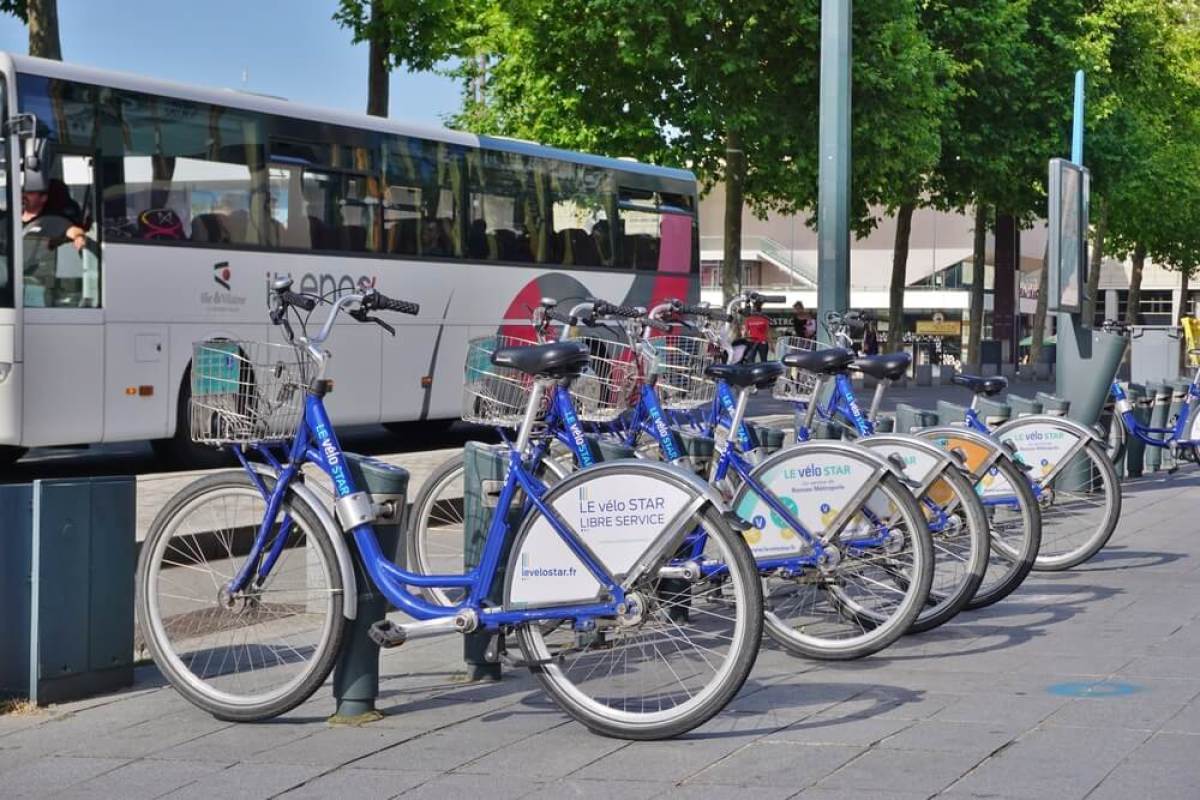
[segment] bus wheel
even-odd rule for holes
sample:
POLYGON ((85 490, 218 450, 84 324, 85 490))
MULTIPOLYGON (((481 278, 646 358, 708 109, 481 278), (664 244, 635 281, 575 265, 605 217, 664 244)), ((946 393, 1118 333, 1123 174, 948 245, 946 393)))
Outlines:
POLYGON ((180 392, 174 436, 168 438, 151 440, 151 445, 156 457, 169 464, 203 469, 224 467, 234 463, 234 455, 226 448, 218 449, 210 446, 197 444, 192 441, 190 435, 190 417, 188 412, 190 396, 190 370, 185 372, 183 383, 180 392))
POLYGON ((12 446, 0 446, 0 468, 11 466, 27 453, 27 448, 12 446))

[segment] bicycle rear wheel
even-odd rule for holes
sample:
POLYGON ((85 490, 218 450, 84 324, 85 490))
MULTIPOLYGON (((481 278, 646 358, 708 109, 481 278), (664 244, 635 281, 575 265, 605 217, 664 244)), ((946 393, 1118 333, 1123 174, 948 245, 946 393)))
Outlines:
POLYGON ((549 626, 532 623, 517 627, 518 639, 526 659, 541 684, 566 712, 598 734, 630 739, 662 739, 685 733, 716 715, 740 689, 757 656, 762 630, 762 595, 756 567, 744 540, 710 507, 697 516, 694 536, 704 545, 702 560, 724 564, 726 569, 711 577, 690 582, 658 578, 657 568, 646 572, 647 577, 631 588, 635 602, 645 605, 634 622, 609 624, 584 633, 568 625, 549 626))
POLYGON ((1121 507, 1120 483, 1111 460, 1100 443, 1091 440, 1066 463, 1053 479, 1039 482, 1042 511, 1042 541, 1034 567, 1038 571, 1059 571, 1084 563, 1103 548, 1111 537, 1119 520, 1121 507))
POLYGON ((933 544, 923 513, 910 492, 892 474, 884 474, 869 495, 860 503, 841 532, 828 545, 834 555, 825 563, 793 575, 776 572, 765 575, 764 607, 767 633, 788 650, 803 656, 826 660, 844 660, 865 657, 889 646, 910 629, 927 602, 934 572, 933 544), (886 541, 882 545, 875 542, 882 536, 886 541))
MULTIPOLYGON (((305 701, 327 678, 335 662, 344 631, 344 591, 335 551, 317 515, 294 493, 285 498, 267 543, 286 536, 280 556, 268 574, 242 591, 231 595, 225 588, 238 570, 265 514, 266 504, 250 477, 242 472, 224 472, 199 479, 175 495, 157 516, 142 549, 137 572, 137 614, 145 643, 164 676, 188 700, 221 720, 257 721, 283 714, 305 701)), ((275 485, 272 479, 264 478, 269 489, 275 485)))
POLYGON ((1018 588, 1032 569, 1041 543, 1041 513, 1027 477, 1010 458, 1002 455, 976 483, 977 491, 987 484, 999 481, 1007 487, 1003 497, 983 497, 984 507, 987 515, 990 540, 988 564, 984 577, 975 595, 966 605, 966 609, 979 609, 1002 600, 1018 588))

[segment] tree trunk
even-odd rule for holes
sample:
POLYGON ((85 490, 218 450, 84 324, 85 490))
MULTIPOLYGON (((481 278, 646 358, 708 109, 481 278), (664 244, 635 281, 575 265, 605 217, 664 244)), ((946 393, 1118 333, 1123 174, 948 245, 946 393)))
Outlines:
POLYGON ((744 200, 745 156, 741 146, 741 136, 734 131, 726 134, 726 156, 724 234, 724 253, 721 280, 723 296, 726 303, 739 291, 741 264, 741 248, 742 220, 744 200))
POLYGON ((1099 216, 1094 227, 1094 242, 1089 261, 1086 294, 1084 298, 1082 320, 1084 325, 1092 326, 1094 323, 1098 298, 1101 267, 1103 259, 1103 248, 1108 219, 1108 205, 1102 196, 1099 200, 1099 216))
POLYGON ((1038 292, 1030 334, 1031 338, 1029 361, 1031 368, 1039 362, 1045 337, 1048 300, 1048 278, 1049 270, 1048 245, 1044 251, 1041 272, 1039 278, 1038 292))
POLYGON ((372 0, 371 7, 370 37, 369 41, 368 90, 367 114, 382 117, 388 117, 389 95, 389 67, 388 44, 382 27, 382 0, 372 0))
POLYGON ((1146 253, 1144 245, 1137 243, 1132 256, 1132 266, 1125 318, 1125 324, 1130 325, 1140 324, 1140 298, 1146 253))
POLYGON ((889 325, 886 352, 891 353, 897 352, 901 349, 904 330, 904 299, 913 214, 915 209, 915 203, 910 202, 901 205, 897 213, 893 261, 889 295, 889 325))
POLYGON ((29 41, 29 55, 62 61, 62 57, 56 0, 27 0, 27 21, 29 41))
POLYGON ((981 345, 984 311, 986 240, 986 230, 988 207, 984 204, 977 204, 975 211, 972 284, 970 294, 968 342, 966 363, 976 366, 981 365, 981 345))

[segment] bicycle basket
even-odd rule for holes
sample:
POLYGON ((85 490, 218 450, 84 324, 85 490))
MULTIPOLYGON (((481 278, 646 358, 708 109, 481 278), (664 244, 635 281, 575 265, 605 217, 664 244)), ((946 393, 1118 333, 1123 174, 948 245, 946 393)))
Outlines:
POLYGON ((496 350, 508 347, 520 347, 536 345, 535 341, 511 336, 493 335, 473 339, 468 342, 461 418, 465 421, 484 425, 513 428, 520 427, 529 403, 534 378, 516 369, 494 365, 491 359, 496 350))
POLYGON ((699 337, 683 335, 670 335, 651 340, 655 350, 655 373, 657 377, 657 387, 662 407, 671 410, 686 410, 710 403, 715 395, 715 382, 705 376, 705 371, 713 362, 713 355, 708 340, 699 337))
MULTIPOLYGON (((809 401, 816 385, 817 376, 809 371, 792 367, 788 367, 774 385, 773 396, 777 399, 791 401, 809 401)), ((816 340, 798 337, 780 337, 777 342, 777 357, 780 361, 791 352, 814 351, 820 348, 816 340)))
POLYGON ((316 373, 316 364, 307 351, 294 345, 249 341, 211 340, 194 343, 191 371, 191 394, 189 409, 191 439, 198 443, 214 445, 255 443, 286 440, 293 437, 303 417, 307 390, 316 373))
POLYGON ((579 418, 589 422, 608 422, 614 420, 630 407, 634 391, 647 370, 647 365, 639 356, 637 348, 627 343, 599 337, 584 336, 574 339, 587 344, 590 353, 587 368, 572 382, 570 390, 579 418))

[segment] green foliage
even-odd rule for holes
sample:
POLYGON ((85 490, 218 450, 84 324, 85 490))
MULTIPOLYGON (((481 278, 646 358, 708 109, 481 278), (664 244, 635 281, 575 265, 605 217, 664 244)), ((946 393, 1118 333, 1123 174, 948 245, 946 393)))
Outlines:
POLYGON ((354 43, 376 40, 388 42, 389 65, 416 71, 429 70, 444 59, 460 53, 467 18, 475 4, 467 0, 341 0, 333 20, 352 31, 354 43), (372 13, 372 3, 379 6, 378 13, 372 13))
POLYGON ((16 16, 23 22, 28 22, 28 8, 26 0, 0 0, 0 12, 10 14, 16 16))

